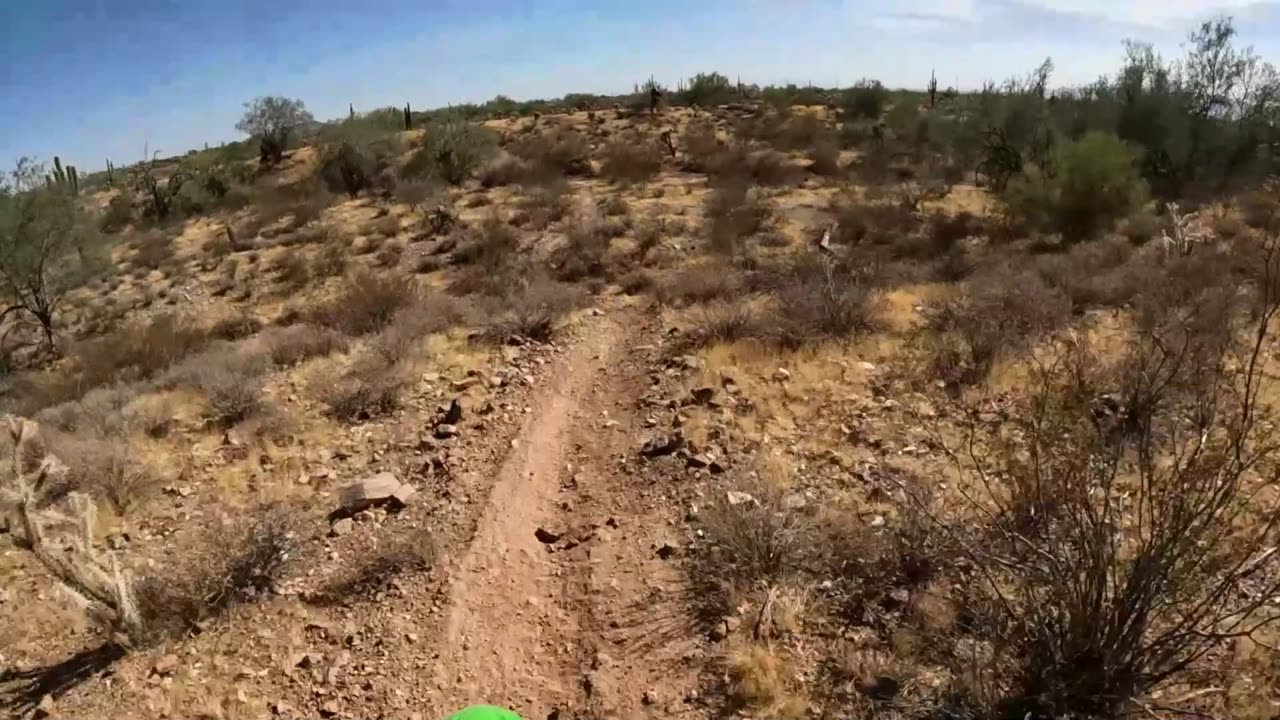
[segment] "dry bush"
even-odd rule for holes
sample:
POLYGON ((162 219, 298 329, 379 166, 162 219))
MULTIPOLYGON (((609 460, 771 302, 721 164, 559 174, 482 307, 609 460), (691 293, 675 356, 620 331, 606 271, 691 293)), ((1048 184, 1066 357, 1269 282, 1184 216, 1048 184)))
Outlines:
POLYGON ((1104 240, 1072 246, 1066 253, 1041 256, 1035 259, 1035 269, 1048 285, 1062 291, 1070 299, 1074 312, 1080 312, 1094 308, 1118 308, 1130 304, 1153 280, 1153 266, 1135 254, 1132 245, 1122 240, 1104 240))
POLYGON ((548 135, 542 136, 536 135, 523 137, 508 147, 510 152, 527 163, 527 174, 519 182, 527 182, 530 177, 579 176, 592 176, 592 167, 590 159, 590 143, 582 134, 572 130, 560 130, 548 135))
POLYGON ((129 428, 140 430, 147 436, 153 438, 166 437, 173 426, 176 404, 166 395, 145 395, 134 400, 124 409, 124 418, 129 428))
POLYGON ((262 322, 252 315, 245 311, 241 311, 231 316, 215 322, 208 331, 208 338, 226 340, 236 340, 248 337, 260 331, 263 326, 262 322))
POLYGON ((175 250, 173 246, 173 239, 160 230, 152 230, 145 233, 137 239, 137 248, 131 260, 134 267, 155 270, 160 268, 170 262, 175 257, 175 250))
POLYGON ((715 252, 725 255, 740 255, 744 249, 745 240, 767 229, 773 214, 773 209, 757 190, 749 187, 743 183, 729 183, 718 188, 709 195, 704 207, 704 218, 707 223, 710 248, 715 252))
POLYGON ((647 181, 656 176, 662 168, 662 151, 652 143, 637 136, 610 141, 603 149, 603 158, 600 171, 601 176, 612 180, 629 184, 647 181))
POLYGON ((895 203, 866 203, 849 199, 835 201, 832 208, 837 224, 832 240, 843 245, 856 246, 865 242, 873 244, 891 244, 906 236, 913 234, 919 226, 919 218, 907 208, 895 203))
POLYGON ((404 250, 403 246, 397 243, 388 243, 381 248, 374 256, 374 264, 379 267, 390 269, 397 267, 399 263, 404 250))
POLYGON ((336 296, 318 306, 311 311, 310 322, 353 336, 364 335, 382 330, 390 323, 397 312, 416 301, 419 296, 419 288, 412 278, 394 273, 374 273, 364 269, 347 276, 336 296))
POLYGON ((184 555, 168 572, 143 579, 137 586, 138 605, 149 640, 155 642, 179 638, 198 630, 236 605, 267 598, 276 592, 300 546, 299 522, 287 511, 276 506, 257 510, 251 523, 224 521, 224 526, 208 530, 197 541, 184 545, 184 555))
POLYGON ((360 358, 348 368, 339 373, 319 373, 310 385, 312 393, 326 408, 327 414, 344 422, 359 422, 387 415, 399 407, 400 396, 408 381, 403 369, 376 353, 360 358))
POLYGON ((627 295, 636 295, 651 289, 655 284, 657 280, 655 274, 651 271, 641 268, 637 268, 622 276, 618 281, 619 286, 627 295))
POLYGON ((609 274, 604 259, 615 233, 612 227, 594 211, 590 211, 572 221, 567 234, 566 243, 557 253, 553 261, 558 279, 568 282, 576 282, 588 278, 604 277, 609 274))
POLYGON ((694 314, 690 335, 694 343, 700 346, 707 346, 719 343, 730 343, 756 336, 759 332, 755 315, 750 305, 740 300, 718 300, 697 309, 694 314))
POLYGON ((676 306, 701 303, 720 298, 730 297, 742 293, 744 285, 741 274, 732 266, 722 262, 709 262, 680 268, 659 278, 655 289, 657 298, 664 304, 676 306))
MULTIPOLYGON (((1269 406, 1259 402, 1268 325, 1277 313, 1277 257, 1272 249, 1256 268, 1248 322, 1232 333, 1198 325, 1198 317, 1219 324, 1225 320, 1214 296, 1166 307, 1161 321, 1141 330, 1117 361, 1078 338, 1036 364, 1027 398, 1013 408, 1000 439, 970 423, 961 442, 970 449, 953 463, 973 492, 960 498, 962 508, 943 517, 932 515, 972 566, 991 616, 974 634, 993 639, 994 660, 983 671, 1001 717, 1121 717, 1165 688, 1192 686, 1221 667, 1223 651, 1279 619, 1268 605, 1280 587, 1280 561, 1273 542, 1280 516, 1258 490, 1279 480, 1269 406)), ((1171 714, 1188 710, 1172 700, 1171 714)))
POLYGON ((296 248, 291 248, 286 250, 277 257, 275 264, 277 279, 284 287, 288 293, 305 287, 311 278, 311 266, 305 254, 296 248))
POLYGON ((209 268, 216 267, 219 261, 232 253, 235 249, 231 240, 224 232, 215 235, 204 243, 203 250, 209 258, 214 261, 209 268))
POLYGON ((465 307, 461 302, 452 297, 439 293, 425 295, 398 312, 390 324, 370 341, 370 349, 379 355, 389 364, 394 364, 413 355, 420 347, 422 339, 430 335, 441 332, 469 320, 465 307))
POLYGON ((558 320, 564 315, 586 304, 586 295, 581 288, 548 279, 531 270, 520 280, 518 289, 508 294, 503 300, 505 308, 484 332, 484 337, 492 342, 501 343, 530 341, 543 342, 550 340, 554 334, 558 320))
POLYGON ((339 276, 346 272, 348 260, 345 248, 339 243, 329 243, 324 245, 313 255, 311 260, 310 271, 314 276, 323 278, 339 276))
POLYGON ((787 186, 797 184, 803 180, 804 169, 791 163, 786 155, 770 149, 751 149, 744 145, 736 145, 722 151, 712 164, 710 172, 720 182, 730 182, 745 183, 762 186, 787 186))
POLYGON ((711 173, 724 149, 717 136, 714 124, 703 121, 689 123, 682 137, 682 143, 685 149, 685 159, 682 165, 682 169, 692 172, 711 173))
POLYGON ((323 604, 347 603, 373 595, 403 574, 423 572, 432 568, 436 563, 437 550, 434 540, 426 533, 417 533, 412 535, 395 536, 379 543, 375 550, 361 555, 351 568, 347 569, 326 585, 321 592, 323 604))
POLYGON ((463 239, 450 258, 453 263, 467 265, 449 289, 456 294, 478 293, 500 296, 510 289, 509 277, 517 267, 519 244, 519 236, 515 228, 504 222, 496 213, 488 216, 478 227, 468 228, 463 239))
POLYGON ((349 346, 347 338, 339 332, 328 328, 304 324, 273 328, 264 334, 263 340, 269 357, 274 364, 282 366, 291 366, 314 357, 321 357, 336 353, 346 352, 349 346))
POLYGON ((808 152, 809 170, 815 174, 826 177, 835 177, 839 175, 841 170, 840 161, 840 150, 837 144, 831 141, 823 141, 813 146, 808 152))
POLYGON ((480 170, 479 177, 481 186, 486 189, 522 183, 529 179, 532 174, 531 164, 522 158, 509 154, 503 154, 487 164, 480 170))
POLYGON ((78 383, 83 391, 117 381, 144 380, 207 345, 208 335, 189 319, 180 319, 172 315, 157 315, 149 323, 131 325, 112 334, 73 345, 69 351, 74 363, 78 383))
POLYGON ((773 280, 776 300, 771 311, 758 322, 761 336, 791 348, 814 342, 843 339, 879 329, 880 294, 868 271, 843 266, 823 256, 805 255, 796 259, 780 278, 773 280))
POLYGON ((1061 327, 1070 318, 1071 302, 1059 291, 1048 286, 1039 276, 1029 272, 1003 269, 982 274, 969 280, 962 295, 942 303, 932 310, 924 343, 928 348, 927 371, 931 378, 942 381, 954 389, 985 381, 997 359, 1005 354, 1018 352, 1040 337, 1061 327))
POLYGON ((563 182, 553 182, 541 186, 530 192, 521 199, 517 211, 510 222, 514 225, 536 231, 544 230, 553 223, 561 221, 571 211, 572 205, 571 188, 563 182))
POLYGON ((205 395, 207 404, 207 418, 217 427, 228 428, 249 419, 263 411, 267 400, 263 397, 262 364, 256 360, 248 361, 241 355, 228 352, 214 352, 200 357, 201 362, 192 369, 195 387, 205 395))
POLYGON ((797 672, 776 650, 764 645, 752 644, 746 648, 733 652, 728 659, 727 675, 729 696, 734 708, 751 711, 751 716, 783 720, 796 720, 808 716, 810 704, 807 699, 793 691, 792 687, 796 682, 797 672))

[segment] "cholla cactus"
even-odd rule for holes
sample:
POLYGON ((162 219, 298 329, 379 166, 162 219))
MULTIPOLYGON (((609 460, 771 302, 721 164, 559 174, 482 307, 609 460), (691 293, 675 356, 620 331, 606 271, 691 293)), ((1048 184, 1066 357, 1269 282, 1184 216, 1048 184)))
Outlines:
POLYGON ((73 515, 66 516, 50 508, 38 508, 38 498, 46 483, 66 471, 66 467, 44 448, 36 422, 8 415, 7 420, 13 445, 11 476, 0 488, 0 499, 16 507, 25 545, 62 584, 64 588, 91 617, 109 627, 120 642, 134 641, 142 635, 142 622, 128 573, 121 569, 114 555, 99 553, 94 544, 95 506, 89 498, 79 493, 71 493, 67 499, 73 515))
POLYGON ((1180 214, 1176 203, 1169 203, 1168 210, 1174 235, 1170 237, 1166 231, 1162 231, 1162 241, 1167 257, 1175 254, 1186 257, 1192 254, 1197 246, 1208 243, 1212 238, 1212 233, 1198 221, 1198 212, 1180 214))

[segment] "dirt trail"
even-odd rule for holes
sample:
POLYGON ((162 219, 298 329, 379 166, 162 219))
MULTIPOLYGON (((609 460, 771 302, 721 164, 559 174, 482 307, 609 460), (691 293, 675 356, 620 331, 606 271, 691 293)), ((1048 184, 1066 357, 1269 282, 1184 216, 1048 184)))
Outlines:
MULTIPOLYGON (((511 706, 527 718, 667 717, 666 700, 685 695, 697 672, 678 680, 672 657, 687 649, 643 644, 661 638, 651 627, 664 592, 681 584, 677 567, 654 555, 663 526, 678 509, 647 499, 646 482, 633 480, 625 464, 633 456, 640 429, 632 408, 646 380, 643 360, 634 351, 647 335, 646 321, 637 311, 620 309, 590 320, 583 337, 565 358, 531 406, 530 416, 500 471, 470 547, 452 571, 448 610, 438 647, 438 660, 426 717, 437 717, 468 703, 482 701, 511 706)), ((678 623, 678 611, 657 612, 678 623)))

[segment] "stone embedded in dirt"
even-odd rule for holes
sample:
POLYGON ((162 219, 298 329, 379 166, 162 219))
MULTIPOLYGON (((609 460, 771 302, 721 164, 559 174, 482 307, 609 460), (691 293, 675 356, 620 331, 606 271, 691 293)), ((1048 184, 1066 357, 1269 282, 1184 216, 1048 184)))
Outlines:
POLYGON ((277 701, 271 704, 271 710, 274 715, 281 716, 286 716, 292 714, 293 710, 291 706, 286 701, 277 701))
POLYGON ((684 355, 679 358, 677 362, 682 367, 686 369, 695 370, 701 367, 701 362, 696 356, 690 355, 684 355))
POLYGON ((330 534, 335 537, 342 537, 348 535, 354 530, 354 521, 350 518, 342 518, 335 521, 331 526, 330 534))
POLYGON ((791 379, 791 373, 787 370, 783 368, 778 368, 773 374, 773 379, 782 382, 787 381, 791 379))
POLYGON ((347 514, 353 514, 391 499, 402 484, 393 473, 383 472, 353 483, 342 490, 340 494, 340 509, 347 514))
POLYGON ((457 437, 459 433, 457 426, 452 424, 443 423, 435 427, 434 436, 438 439, 447 439, 457 437))
POLYGON ((869 362, 863 361, 858 363, 859 368, 864 371, 869 372, 876 370, 876 366, 869 362))
POLYGON ((875 515, 869 523, 871 527, 875 528, 879 528, 884 526, 886 522, 884 517, 881 515, 875 515))
POLYGON ((714 459, 705 454, 690 454, 686 461, 688 467, 698 469, 706 468, 712 464, 714 459))
POLYGON ((45 694, 41 698, 34 711, 32 717, 36 719, 48 718, 54 714, 55 710, 55 702, 53 696, 49 694, 45 694))
POLYGON ((669 455, 674 453, 683 446, 684 443, 682 435, 678 433, 674 433, 664 436, 657 436, 645 442, 641 448, 640 453, 643 457, 652 458, 669 455))
POLYGON ((656 554, 660 559, 665 560, 675 556, 679 551, 679 547, 669 543, 665 543, 657 549, 656 554))
POLYGON ((553 544, 560 540, 562 536, 559 534, 546 530, 545 528, 539 527, 535 532, 536 539, 545 544, 553 544))
POLYGON ((729 505, 733 507, 747 504, 760 505, 759 501, 753 496, 745 492, 731 490, 726 492, 726 499, 729 505))
POLYGON ((330 700, 322 705, 320 708, 320 717, 329 718, 337 717, 341 712, 340 704, 335 700, 330 700))
POLYGON ((180 663, 179 657, 175 654, 167 654, 158 659, 154 664, 152 670, 155 675, 164 676, 172 675, 177 669, 180 663))
POLYGON ((658 703, 657 691, 651 688, 643 692, 641 700, 644 705, 654 705, 658 703))
POLYGON ((294 663, 294 667, 305 670, 316 668, 323 662, 323 656, 318 653, 303 653, 298 657, 294 663))

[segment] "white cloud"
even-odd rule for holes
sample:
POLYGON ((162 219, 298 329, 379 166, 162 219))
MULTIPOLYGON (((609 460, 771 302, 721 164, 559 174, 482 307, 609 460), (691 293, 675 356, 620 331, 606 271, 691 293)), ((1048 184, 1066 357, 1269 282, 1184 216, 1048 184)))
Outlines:
POLYGON ((1244 10, 1256 4, 1254 0, 1025 0, 1030 4, 1054 11, 1090 15, 1115 22, 1158 28, 1182 29, 1191 22, 1220 13, 1230 14, 1244 10))

